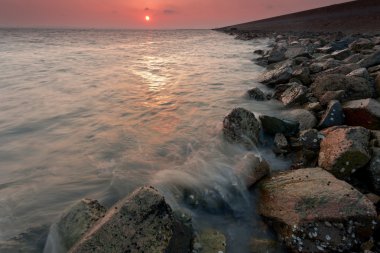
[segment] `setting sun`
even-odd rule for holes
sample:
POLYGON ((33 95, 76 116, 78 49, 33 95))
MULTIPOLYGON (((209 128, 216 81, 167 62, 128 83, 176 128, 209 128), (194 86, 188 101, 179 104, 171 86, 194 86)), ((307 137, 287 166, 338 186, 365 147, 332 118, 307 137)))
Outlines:
POLYGON ((150 16, 145 16, 145 19, 146 21, 150 21, 150 16))

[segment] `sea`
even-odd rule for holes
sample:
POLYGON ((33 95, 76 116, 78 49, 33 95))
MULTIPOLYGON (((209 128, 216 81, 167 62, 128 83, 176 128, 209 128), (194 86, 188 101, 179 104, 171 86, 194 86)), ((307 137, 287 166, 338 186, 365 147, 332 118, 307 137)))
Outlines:
MULTIPOLYGON (((50 226, 58 221, 63 212, 83 198, 95 199, 108 208, 140 186, 152 185, 162 193, 173 208, 191 216, 195 231, 212 228, 223 232, 227 240, 227 252, 252 252, 252 238, 275 238, 257 212, 259 196, 255 188, 248 190, 235 168, 246 155, 253 153, 266 159, 274 171, 286 169, 290 162, 274 155, 270 148, 264 145, 249 150, 242 146, 229 143, 223 138, 222 127, 223 118, 235 107, 244 107, 257 115, 275 113, 281 110, 281 105, 273 101, 258 102, 247 98, 246 91, 257 86, 269 93, 270 91, 256 81, 264 69, 254 63, 254 50, 267 48, 271 42, 268 38, 248 41, 235 40, 233 36, 209 30, 102 30, 38 29, 0 29, 0 244, 6 245, 13 238, 29 245, 37 252, 43 252, 45 246, 33 239, 36 233, 48 234, 50 226), (192 198, 196 197, 199 204, 189 203, 189 198, 184 198, 184 191, 192 198)), ((52 244, 60 242, 53 239, 52 244)))

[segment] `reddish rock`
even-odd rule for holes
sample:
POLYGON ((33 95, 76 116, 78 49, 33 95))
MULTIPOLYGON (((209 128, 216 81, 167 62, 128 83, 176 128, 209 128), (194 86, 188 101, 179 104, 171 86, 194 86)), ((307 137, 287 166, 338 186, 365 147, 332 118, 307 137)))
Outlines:
POLYGON ((376 130, 380 129, 380 103, 373 99, 362 99, 360 100, 356 100, 347 102, 343 106, 343 110, 346 117, 345 120, 346 124, 352 126, 362 126, 369 129, 376 130))
POLYGON ((320 167, 330 172, 339 178, 345 178, 364 166, 369 162, 370 158, 369 150, 368 150, 370 135, 370 131, 362 127, 352 127, 343 126, 339 127, 332 127, 322 132, 325 136, 321 143, 318 163, 320 167))
POLYGON ((271 221, 275 229, 286 245, 293 252, 352 252, 360 248, 362 242, 367 242, 373 233, 374 223, 376 216, 376 211, 373 203, 362 194, 343 181, 337 179, 326 171, 320 168, 308 168, 278 173, 262 182, 260 188, 261 196, 259 210, 264 217, 271 221))

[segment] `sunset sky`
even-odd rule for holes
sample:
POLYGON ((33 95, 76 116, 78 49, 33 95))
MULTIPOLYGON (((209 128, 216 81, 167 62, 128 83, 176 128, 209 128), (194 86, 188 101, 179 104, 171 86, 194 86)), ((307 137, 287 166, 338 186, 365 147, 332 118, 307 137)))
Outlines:
POLYGON ((0 27, 73 27, 96 28, 114 28, 147 29, 188 28, 212 28, 260 19, 338 3, 348 2, 348 0, 0 0, 0 27), (146 21, 146 16, 150 16, 150 21, 146 21))

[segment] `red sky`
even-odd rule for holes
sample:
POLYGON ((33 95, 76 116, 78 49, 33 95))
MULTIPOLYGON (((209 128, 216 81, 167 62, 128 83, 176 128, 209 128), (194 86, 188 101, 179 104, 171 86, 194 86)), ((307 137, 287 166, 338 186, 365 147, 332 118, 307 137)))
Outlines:
POLYGON ((107 28, 154 29, 179 28, 212 28, 260 19, 303 10, 350 1, 348 0, 0 0, 0 26, 5 27, 74 27, 107 28), (145 15, 149 15, 152 19, 148 24, 145 20, 145 15))

